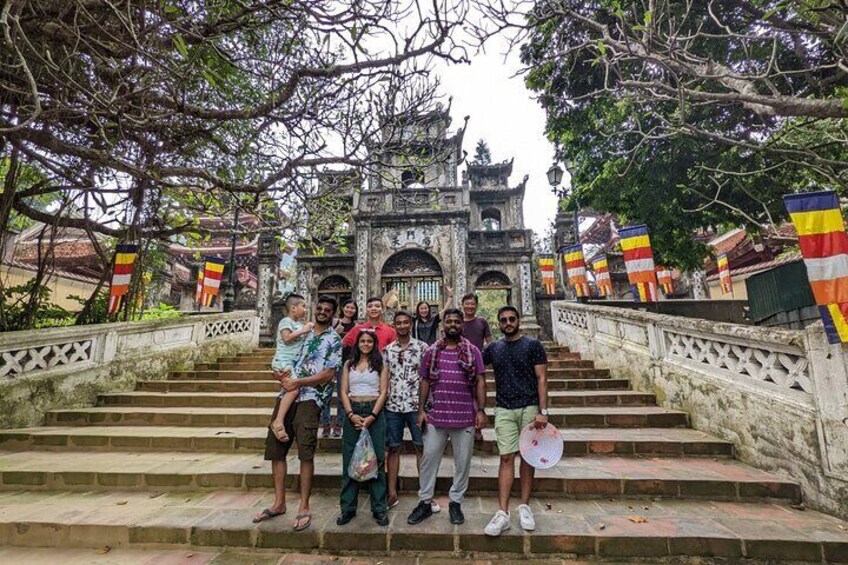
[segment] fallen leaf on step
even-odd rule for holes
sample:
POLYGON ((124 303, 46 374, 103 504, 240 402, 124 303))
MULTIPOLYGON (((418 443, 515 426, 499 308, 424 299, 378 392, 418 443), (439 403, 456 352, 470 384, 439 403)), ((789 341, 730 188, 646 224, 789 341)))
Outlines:
POLYGON ((645 510, 649 510, 650 508, 650 507, 646 505, 642 507, 644 511, 645 510))
POLYGON ((558 510, 557 512, 558 514, 562 514, 563 512, 562 510, 558 510))
POLYGON ((216 437, 218 435, 232 434, 235 432, 227 431, 219 431, 215 433, 216 437))
POLYGON ((840 530, 846 530, 845 526, 844 526, 840 524, 839 526, 838 526, 840 530))
POLYGON ((648 519, 642 516, 636 515, 632 515, 627 517, 629 521, 630 521, 634 523, 647 523, 648 519))
POLYGON ((629 505, 628 506, 627 508, 630 510, 634 510, 634 507, 629 505))
POLYGON ((192 558, 196 555, 193 553, 189 553, 185 555, 185 558, 192 558))
POLYGON ((164 493, 165 492, 160 492, 158 493, 154 493, 148 496, 148 498, 152 499, 157 498, 163 495, 164 493))
POLYGON ((597 526, 598 529, 600 530, 604 530, 606 527, 607 526, 603 523, 599 523, 597 526))
POLYGON ((795 505, 791 505, 791 508, 801 511, 805 511, 806 509, 806 507, 804 503, 802 501, 802 503, 795 505))
POLYGON ((128 502, 128 500, 121 500, 116 502, 116 505, 126 505, 128 502))
POLYGON ((551 510, 552 509, 552 505, 550 503, 546 503, 545 505, 547 510, 551 510))
POLYGON ((252 468, 255 469, 259 469, 263 466, 259 465, 253 465, 252 468))
POLYGON ((98 554, 106 554, 110 552, 112 548, 111 547, 107 545, 108 546, 104 546, 97 551, 98 554))

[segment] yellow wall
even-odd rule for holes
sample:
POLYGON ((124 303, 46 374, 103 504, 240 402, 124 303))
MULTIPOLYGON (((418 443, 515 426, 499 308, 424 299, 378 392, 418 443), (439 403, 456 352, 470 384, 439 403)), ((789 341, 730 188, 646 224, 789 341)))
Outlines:
MULTIPOLYGON (((87 299, 94 290, 97 285, 52 275, 48 283, 51 293, 51 301, 56 305, 69 311, 76 312, 81 308, 80 303, 66 299, 70 295, 76 295, 87 299)), ((0 275, 5 286, 15 286, 24 284, 34 277, 34 272, 7 265, 0 265, 0 275)))
POLYGON ((733 294, 722 294, 721 287, 719 281, 712 281, 707 283, 709 296, 710 300, 728 300, 732 299, 739 300, 748 300, 747 289, 745 279, 733 279, 732 282, 733 290, 733 294))

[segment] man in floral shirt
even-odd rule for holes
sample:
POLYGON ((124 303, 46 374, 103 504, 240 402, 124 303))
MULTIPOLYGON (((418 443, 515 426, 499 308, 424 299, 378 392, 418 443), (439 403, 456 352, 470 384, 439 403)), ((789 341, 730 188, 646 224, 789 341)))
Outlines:
MULTIPOLYGON (((341 338, 330 325, 338 305, 333 297, 320 296, 316 304, 314 314, 314 326, 305 336, 301 351, 290 376, 282 379, 281 384, 286 391, 299 390, 298 399, 286 414, 284 425, 290 441, 280 442, 269 428, 265 448, 265 460, 271 460, 275 491, 275 499, 273 504, 254 517, 254 522, 260 522, 286 513, 286 500, 285 487, 287 471, 287 456, 293 442, 297 443, 298 455, 300 462, 300 504, 293 528, 298 531, 308 528, 311 523, 310 501, 312 481, 314 474, 314 458, 322 409, 330 397, 336 372, 341 364, 342 355, 341 338)), ((272 416, 272 422, 276 417, 280 401, 279 397, 272 416)))
POLYGON ((398 504, 398 479, 400 460, 400 450, 403 442, 404 428, 409 428, 416 453, 420 463, 420 455, 423 444, 421 430, 417 424, 420 388, 420 364, 422 356, 428 345, 424 342, 411 337, 413 320, 410 313, 403 311, 397 311, 394 316, 396 339, 384 348, 384 357, 389 370, 389 396, 385 407, 387 430, 386 434, 387 460, 388 502, 389 509, 398 504))

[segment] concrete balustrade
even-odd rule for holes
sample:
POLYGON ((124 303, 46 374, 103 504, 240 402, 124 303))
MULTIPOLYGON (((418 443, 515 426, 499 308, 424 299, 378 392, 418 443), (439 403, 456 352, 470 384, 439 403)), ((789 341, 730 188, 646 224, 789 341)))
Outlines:
POLYGON ((253 312, 190 316, 173 319, 46 329, 0 334, 0 428, 41 425, 46 409, 71 408, 92 405, 100 393, 135 390, 137 381, 163 379, 171 368, 191 369, 195 363, 248 350, 258 345, 258 320, 253 312))
POLYGON ((842 346, 828 344, 820 321, 801 332, 738 325, 603 306, 558 301, 551 304, 554 340, 595 361, 597 367, 610 369, 616 378, 630 378, 634 389, 654 393, 661 406, 689 412, 693 427, 734 443, 739 458, 758 467, 784 475, 799 482, 809 506, 848 517, 848 354, 842 346))

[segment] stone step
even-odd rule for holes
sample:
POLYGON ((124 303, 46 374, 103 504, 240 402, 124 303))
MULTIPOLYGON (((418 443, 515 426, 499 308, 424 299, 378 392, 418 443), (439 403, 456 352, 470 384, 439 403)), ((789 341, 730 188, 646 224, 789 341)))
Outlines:
MULTIPOLYGON (((178 380, 192 379, 209 380, 219 379, 226 380, 255 380, 272 379, 272 371, 266 366, 263 370, 209 369, 198 369, 187 371, 171 371, 168 378, 178 380)), ((576 379, 583 378, 587 379, 610 378, 610 373, 608 369, 585 368, 570 368, 566 369, 548 369, 548 380, 565 379, 576 379)), ((487 370, 487 376, 493 378, 492 370, 487 370)))
MULTIPOLYGON (((566 555, 584 558, 661 558, 663 563, 681 563, 680 559, 714 557, 734 559, 781 560, 835 563, 848 563, 848 523, 811 510, 801 511, 784 505, 711 501, 555 500, 549 502, 543 497, 531 500, 538 528, 532 533, 523 533, 514 516, 512 528, 496 539, 481 534, 497 505, 493 498, 470 496, 464 501, 465 525, 449 525, 446 510, 413 527, 405 521, 418 499, 403 495, 398 506, 389 511, 390 525, 383 529, 372 521, 364 495, 358 516, 346 526, 337 526, 338 498, 334 493, 315 494, 311 500, 312 526, 303 532, 291 531, 298 497, 290 494, 287 515, 256 525, 251 517, 271 504, 271 494, 260 492, 206 491, 192 494, 113 490, 93 493, 8 492, 0 496, 0 546, 23 546, 130 549, 156 547, 158 551, 181 548, 193 554, 177 562, 193 563, 217 548, 274 550, 277 559, 280 551, 318 552, 304 561, 282 561, 294 565, 328 563, 354 565, 360 557, 328 557, 337 552, 364 554, 371 562, 378 556, 384 565, 408 565, 421 555, 420 565, 445 564, 447 560, 429 560, 425 556, 452 555, 451 564, 464 565, 457 557, 499 554, 499 564, 506 558, 537 558, 550 565, 572 563, 549 560, 566 555), (401 564, 390 555, 405 555, 401 564)), ((436 500, 446 509, 447 498, 441 497, 436 500)), ((490 565, 489 560, 475 561, 475 565, 490 565)))
MULTIPOLYGON (((211 407, 256 408, 267 407, 269 410, 273 408, 277 393, 271 392, 213 393, 203 392, 154 392, 140 391, 135 392, 104 394, 98 396, 98 406, 193 407, 211 407)), ((627 390, 614 391, 604 390, 567 390, 565 391, 550 391, 548 397, 549 407, 606 406, 648 406, 657 404, 654 394, 627 390)), ((494 403, 495 393, 489 392, 488 396, 494 403)))
MULTIPOLYGON (((17 451, 38 450, 71 451, 119 451, 131 449, 137 452, 164 451, 262 452, 267 431, 265 427, 202 428, 137 426, 91 426, 87 427, 44 427, 15 430, 3 430, 0 434, 0 449, 17 451)), ((733 445, 698 431, 680 428, 604 429, 561 429, 564 445, 564 453, 568 456, 603 455, 630 455, 676 457, 682 456, 733 457, 733 445)), ((483 441, 475 444, 475 452, 490 454, 497 452, 494 429, 483 429, 483 441)), ((341 439, 320 437, 319 451, 337 453, 341 451, 341 439)), ((405 447, 409 453, 413 447, 407 430, 405 447)))
MULTIPOLYGON (((270 365, 270 361, 260 360, 242 360, 234 358, 219 358, 215 363, 199 363, 194 366, 194 370, 268 370, 270 365)), ((556 358, 548 361, 548 370, 556 369, 579 368, 594 368, 594 362, 590 360, 576 359, 565 358, 565 359, 556 358)))
MULTIPOLYGON (((95 425, 126 426, 261 427, 267 426, 271 412, 270 408, 256 408, 140 407, 96 407, 47 411, 45 424, 49 426, 80 426, 95 425)), ((552 408, 549 421, 559 428, 606 427, 614 428, 665 427, 687 427, 689 422, 688 415, 684 412, 651 406, 600 406, 596 407, 552 408)))
MULTIPOLYGON (((66 453, 46 451, 0 452, 0 489, 47 490, 152 489, 189 491, 204 489, 269 489, 273 487, 270 462, 262 461, 259 454, 101 452, 88 454, 84 457, 68 457, 66 453)), ((588 456, 580 458, 563 458, 555 468, 537 471, 533 491, 547 498, 576 497, 586 498, 619 497, 701 498, 740 501, 765 500, 800 501, 800 488, 797 484, 728 459, 682 458, 656 459, 588 456)), ((473 457, 468 493, 497 496, 499 458, 491 454, 473 457)), ((341 472, 341 459, 338 454, 318 453, 315 458, 314 489, 338 491, 341 472)), ((402 457, 400 475, 400 492, 416 493, 418 489, 418 472, 413 455, 402 457)), ((444 456, 439 470, 436 489, 447 493, 453 477, 453 458, 444 456)), ((299 466, 296 456, 291 456, 288 462, 290 488, 295 488, 299 466)))
MULTIPOLYGON (((280 388, 278 383, 272 379, 254 380, 199 380, 175 380, 141 381, 137 385, 140 391, 159 392, 213 392, 224 393, 247 392, 278 392, 280 388)), ((601 378, 603 379, 559 379, 547 381, 549 390, 595 390, 599 389, 614 390, 624 390, 629 389, 629 380, 623 379, 601 378)), ((495 382, 489 378, 487 385, 489 390, 495 390, 495 382)))

